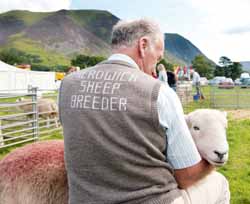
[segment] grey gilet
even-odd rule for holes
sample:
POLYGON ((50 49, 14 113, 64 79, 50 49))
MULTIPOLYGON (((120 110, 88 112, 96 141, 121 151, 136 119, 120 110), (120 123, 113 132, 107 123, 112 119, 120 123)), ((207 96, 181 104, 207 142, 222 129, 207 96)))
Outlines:
POLYGON ((157 80, 149 76, 131 65, 121 61, 105 61, 93 67, 82 70, 69 75, 64 79, 60 90, 59 103, 60 118, 63 128, 65 147, 65 160, 69 185, 69 204, 123 204, 127 203, 132 204, 165 204, 170 203, 176 198, 180 196, 180 192, 177 188, 177 184, 173 176, 171 167, 167 162, 165 157, 166 141, 166 137, 163 129, 159 123, 157 107, 157 99, 161 83, 157 80))

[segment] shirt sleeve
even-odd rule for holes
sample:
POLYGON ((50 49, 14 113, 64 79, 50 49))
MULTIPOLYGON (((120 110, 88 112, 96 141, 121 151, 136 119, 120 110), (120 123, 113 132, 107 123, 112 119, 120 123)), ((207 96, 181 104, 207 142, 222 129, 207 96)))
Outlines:
POLYGON ((179 99, 175 92, 168 86, 162 84, 159 93, 157 103, 159 119, 160 124, 166 129, 167 145, 167 151, 166 153, 167 159, 171 166, 175 169, 180 169, 189 167, 194 165, 198 163, 201 159, 200 155, 196 147, 189 130, 186 123, 184 116, 183 109, 179 99))

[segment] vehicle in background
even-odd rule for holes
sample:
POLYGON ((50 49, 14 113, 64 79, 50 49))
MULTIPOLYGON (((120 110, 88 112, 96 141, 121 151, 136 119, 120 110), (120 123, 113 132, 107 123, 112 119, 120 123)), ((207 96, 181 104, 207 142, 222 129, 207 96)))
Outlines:
POLYGON ((217 76, 213 78, 214 79, 209 80, 208 84, 214 86, 220 85, 219 84, 220 82, 226 79, 226 77, 224 76, 217 76))
POLYGON ((241 82, 241 86, 240 84, 241 88, 249 88, 250 86, 250 77, 248 78, 244 78, 240 79, 241 82))
POLYGON ((249 73, 245 72, 243 73, 241 73, 240 79, 249 78, 250 78, 250 77, 249 73))
POLYGON ((208 85, 208 81, 206 77, 201 77, 200 80, 200 84, 201 86, 205 86, 208 85))
POLYGON ((236 78, 234 82, 235 86, 238 86, 242 84, 241 80, 242 79, 238 78, 237 79, 236 78))
POLYGON ((232 79, 231 78, 227 78, 223 80, 218 84, 218 88, 220 88, 229 89, 234 88, 234 83, 232 79))

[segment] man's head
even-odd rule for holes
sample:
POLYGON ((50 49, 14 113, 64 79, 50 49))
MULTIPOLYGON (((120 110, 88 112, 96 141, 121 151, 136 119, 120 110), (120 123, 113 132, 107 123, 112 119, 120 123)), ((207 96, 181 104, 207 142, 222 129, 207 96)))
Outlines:
POLYGON ((139 19, 141 20, 127 21, 120 21, 113 27, 112 38, 112 49, 114 53, 120 53, 125 54, 131 57, 135 61, 142 71, 150 75, 154 72, 157 62, 163 57, 164 51, 164 38, 162 33, 160 30, 159 25, 152 21, 147 19, 139 19))

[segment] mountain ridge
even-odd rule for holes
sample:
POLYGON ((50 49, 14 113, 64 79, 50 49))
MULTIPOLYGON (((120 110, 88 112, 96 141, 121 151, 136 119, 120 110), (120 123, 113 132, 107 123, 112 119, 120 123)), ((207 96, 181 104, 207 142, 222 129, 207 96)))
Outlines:
MULTIPOLYGON (((70 59, 78 54, 95 55, 100 55, 106 57, 111 54, 110 41, 111 32, 113 25, 117 23, 120 19, 116 16, 109 12, 104 10, 61 10, 54 12, 35 12, 16 10, 0 14, 0 51, 4 49, 13 48, 32 54, 41 55, 44 65, 49 66, 54 66, 61 58, 64 65, 70 65, 70 59), (54 58, 58 59, 55 62, 54 58), (53 57, 55 55, 58 57, 53 57)), ((165 33, 165 58, 170 62, 174 64, 185 65, 190 65, 192 60, 195 56, 200 54, 205 56, 200 50, 187 39, 177 34, 169 33, 165 33)))
POLYGON ((240 63, 242 66, 243 71, 246 71, 250 73, 250 61, 241 61, 240 63))

